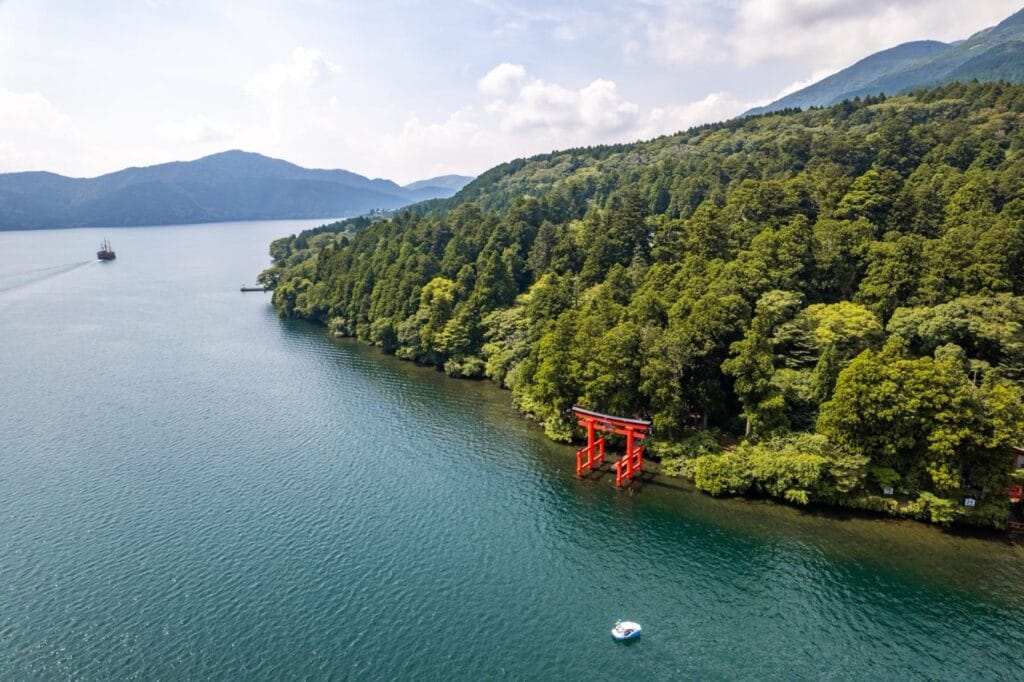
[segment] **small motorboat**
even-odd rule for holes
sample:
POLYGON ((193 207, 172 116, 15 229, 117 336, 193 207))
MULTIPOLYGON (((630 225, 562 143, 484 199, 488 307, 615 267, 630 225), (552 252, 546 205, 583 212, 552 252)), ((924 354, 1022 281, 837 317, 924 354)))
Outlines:
POLYGON ((629 621, 617 621, 611 631, 612 637, 618 641, 625 641, 637 638, 641 635, 641 627, 638 623, 629 621))

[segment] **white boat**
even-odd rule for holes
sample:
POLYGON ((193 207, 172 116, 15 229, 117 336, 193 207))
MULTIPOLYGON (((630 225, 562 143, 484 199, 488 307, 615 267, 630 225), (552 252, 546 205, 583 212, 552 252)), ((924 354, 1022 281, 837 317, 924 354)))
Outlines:
POLYGON ((617 621, 611 631, 612 637, 618 641, 624 641, 638 638, 641 634, 641 627, 638 623, 630 621, 617 621))

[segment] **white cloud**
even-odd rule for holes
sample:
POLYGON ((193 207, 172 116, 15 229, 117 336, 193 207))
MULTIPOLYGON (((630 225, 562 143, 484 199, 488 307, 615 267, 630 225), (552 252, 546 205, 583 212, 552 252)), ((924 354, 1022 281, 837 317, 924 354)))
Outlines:
POLYGON ((87 158, 91 155, 99 155, 99 151, 91 146, 69 116, 60 111, 47 97, 37 92, 17 92, 0 87, 0 172, 28 170, 33 169, 44 170, 64 166, 67 158, 87 158))
MULTIPOLYGON (((964 28, 963 14, 966 7, 961 0, 817 0, 745 0, 737 7, 735 24, 725 38, 740 66, 775 58, 814 58, 819 65, 841 69, 871 53, 913 40, 932 39, 947 41, 969 37, 970 29, 964 28)), ((971 24, 983 26, 996 23, 1019 8, 1019 0, 995 0, 985 3, 971 3, 971 24)))
POLYGON ((500 127, 503 131, 516 133, 540 129, 562 129, 571 125, 575 116, 575 107, 576 93, 556 84, 547 84, 540 80, 533 80, 522 87, 510 103, 500 100, 490 103, 487 110, 498 115, 500 127))
POLYGON ((165 123, 159 130, 163 135, 173 141, 189 144, 220 142, 231 139, 231 131, 227 126, 213 121, 202 115, 196 115, 181 121, 165 123))
POLYGON ((520 36, 525 33, 548 33, 558 41, 572 41, 577 39, 588 30, 585 25, 589 23, 593 13, 580 5, 569 9, 558 7, 556 2, 542 7, 529 7, 524 3, 514 2, 471 0, 474 4, 490 13, 495 24, 492 34, 496 37, 520 36))
POLYGON ((819 69, 814 71, 809 78, 793 82, 779 91, 775 96, 769 99, 769 102, 779 99, 807 87, 836 73, 836 69, 819 69))
POLYGON ((597 79, 578 92, 578 109, 580 122, 585 130, 602 133, 618 131, 635 123, 640 111, 639 106, 620 97, 615 83, 609 80, 597 79))
POLYGON ((552 36, 556 39, 561 41, 570 42, 576 40, 578 36, 577 30, 573 28, 573 26, 567 23, 562 23, 557 25, 552 32, 552 36))
POLYGON ((728 92, 714 92, 697 101, 684 104, 675 104, 652 109, 647 115, 642 125, 637 131, 637 137, 643 139, 676 132, 698 125, 730 119, 761 103, 742 101, 728 92))
POLYGON ((654 55, 670 63, 691 64, 719 61, 725 57, 712 31, 690 19, 686 12, 686 8, 670 3, 665 9, 664 14, 648 22, 645 31, 647 40, 654 55))
POLYGON ((45 168, 65 173, 94 174, 131 165, 194 157, 231 146, 278 156, 307 166, 336 167, 408 181, 440 171, 479 171, 509 158, 574 146, 644 138, 735 115, 784 87, 787 93, 875 51, 914 39, 954 40, 999 21, 1020 8, 1020 0, 679 0, 631 0, 615 3, 542 3, 517 0, 473 0, 477 6, 454 3, 402 3, 402 13, 385 3, 351 3, 302 0, 303 12, 280 0, 267 3, 150 1, 146 4, 0 2, 0 64, 19 66, 5 71, 0 92, 0 171, 45 168), (543 75, 525 66, 544 63, 543 75))
POLYGON ((1019 9, 1019 0, 992 0, 970 3, 970 20, 964 21, 964 0, 737 0, 718 4, 696 0, 642 0, 633 20, 626 29, 623 44, 626 55, 634 53, 638 40, 650 55, 666 63, 685 66, 730 64, 742 68, 779 59, 805 59, 821 68, 838 70, 872 53, 908 41, 928 39, 947 41, 966 38, 973 30, 996 23, 1019 9))
POLYGON ((775 0, 747 0, 739 7, 735 29, 726 38, 740 64, 749 64, 772 58, 797 57, 806 54, 815 54, 832 64, 835 60, 848 61, 852 49, 866 55, 880 41, 887 47, 899 42, 898 36, 907 35, 913 19, 886 0, 865 0, 857 4, 825 0, 820 2, 775 0), (829 11, 834 13, 829 20, 829 11))
POLYGON ((0 124, 5 130, 39 134, 68 134, 74 131, 70 118, 61 112, 44 96, 39 92, 21 93, 0 87, 0 124))
POLYGON ((530 132, 559 134, 574 137, 602 136, 632 126, 639 114, 639 106, 620 97, 615 82, 598 78, 578 91, 538 79, 528 77, 523 67, 517 65, 514 72, 503 64, 491 71, 481 82, 481 92, 493 96, 502 95, 486 104, 485 111, 496 116, 497 126, 504 132, 517 134, 530 132), (497 74, 503 87, 483 87, 483 83, 497 74), (514 73, 515 82, 505 76, 514 73))
POLYGON ((612 80, 598 78, 578 90, 532 77, 521 67, 497 72, 516 75, 512 81, 519 84, 492 88, 480 87, 481 94, 491 93, 480 107, 467 106, 436 122, 425 122, 416 116, 410 117, 399 132, 387 136, 376 148, 382 163, 420 169, 420 176, 455 172, 480 171, 508 159, 577 146, 637 140, 679 131, 699 124, 727 119, 757 104, 743 101, 726 92, 716 92, 694 102, 669 104, 647 109, 623 97, 612 80))
POLYGON ((374 141, 376 155, 381 158, 382 166, 399 167, 406 169, 404 177, 398 178, 402 183, 431 176, 454 173, 462 174, 472 169, 481 171, 497 163, 502 159, 496 155, 509 153, 507 139, 487 127, 486 115, 472 107, 465 107, 454 112, 441 122, 430 123, 421 121, 419 117, 413 116, 406 120, 399 132, 385 135, 378 141, 374 141))
POLYGON ((478 81, 477 85, 480 92, 486 95, 496 97, 502 97, 526 79, 526 72, 525 67, 519 64, 502 63, 492 69, 478 81))
POLYGON ((276 97, 282 92, 295 87, 308 88, 327 82, 342 70, 340 66, 326 57, 318 50, 297 47, 293 51, 289 62, 274 63, 265 70, 251 77, 245 86, 245 90, 251 95, 261 98, 276 97))
POLYGON ((273 63, 265 69, 249 78, 243 90, 263 107, 263 117, 257 116, 239 137, 242 144, 288 156, 288 149, 302 149, 308 154, 311 147, 322 149, 325 144, 337 143, 343 124, 337 116, 343 84, 338 76, 342 71, 341 66, 323 54, 320 50, 298 47, 292 51, 290 61, 273 63), (319 136, 319 143, 311 141, 319 136))

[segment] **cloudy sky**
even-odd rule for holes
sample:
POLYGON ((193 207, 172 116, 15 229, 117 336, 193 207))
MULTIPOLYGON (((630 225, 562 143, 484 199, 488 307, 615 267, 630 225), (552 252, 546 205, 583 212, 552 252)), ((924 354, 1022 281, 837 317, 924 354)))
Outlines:
POLYGON ((315 167, 336 167, 403 182, 445 173, 476 174, 506 159, 577 145, 640 139, 731 116, 818 79, 874 51, 916 39, 958 40, 1019 10, 1021 0, 636 0, 632 1, 436 0, 331 1, 327 0, 0 0, 0 171, 45 169, 76 176, 91 176, 123 167, 192 158, 235 147, 315 167))

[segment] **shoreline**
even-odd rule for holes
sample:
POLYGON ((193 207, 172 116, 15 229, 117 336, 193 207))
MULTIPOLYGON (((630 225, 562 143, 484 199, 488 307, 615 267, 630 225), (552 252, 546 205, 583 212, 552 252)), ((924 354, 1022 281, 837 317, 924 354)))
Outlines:
MULTIPOLYGON (((894 527, 906 526, 933 529, 949 536, 975 539, 1009 545, 1022 544, 1014 541, 1012 534, 1005 529, 961 523, 941 524, 907 515, 890 514, 879 510, 817 502, 806 505, 796 505, 765 495, 712 495, 699 489, 691 479, 663 473, 663 461, 645 458, 645 472, 641 479, 634 480, 618 491, 614 486, 614 469, 606 467, 581 478, 573 477, 576 481, 599 483, 607 478, 611 481, 610 492, 627 495, 642 494, 645 487, 667 491, 671 494, 693 494, 715 503, 735 502, 753 506, 766 504, 781 509, 787 509, 802 515, 837 522, 855 519, 873 522, 883 522, 894 527)), ((466 382, 484 385, 507 396, 511 392, 487 377, 454 377, 447 374, 441 367, 420 363, 385 352, 381 347, 352 336, 338 335, 325 325, 303 318, 291 317, 283 319, 308 325, 318 331, 329 342, 351 345, 373 352, 378 358, 383 358, 438 375, 447 381, 466 382)), ((545 434, 542 423, 510 405, 511 411, 517 419, 539 434, 550 445, 565 449, 567 460, 575 455, 576 443, 565 443, 551 439, 545 434)))
MULTIPOLYGON (((911 524, 915 527, 931 528, 951 536, 970 538, 1007 544, 1016 544, 1007 531, 995 528, 968 524, 957 524, 943 525, 908 516, 893 515, 869 509, 828 504, 823 502, 813 502, 805 506, 789 504, 766 495, 729 495, 715 496, 702 491, 688 478, 663 473, 661 461, 644 459, 644 475, 623 487, 620 492, 627 495, 642 494, 645 487, 650 486, 676 494, 680 493, 695 494, 714 502, 734 501, 754 506, 765 505, 791 510, 799 514, 835 522, 858 520, 890 523, 897 527, 911 524)), ((609 477, 614 484, 614 470, 601 469, 598 475, 582 477, 578 480, 598 482, 609 477)))

